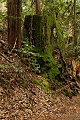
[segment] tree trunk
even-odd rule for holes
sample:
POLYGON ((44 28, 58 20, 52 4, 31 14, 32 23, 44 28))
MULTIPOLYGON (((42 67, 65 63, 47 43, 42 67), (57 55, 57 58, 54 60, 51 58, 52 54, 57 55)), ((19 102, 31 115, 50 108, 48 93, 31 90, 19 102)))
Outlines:
POLYGON ((74 46, 78 45, 77 44, 76 35, 76 0, 74 0, 74 46))
POLYGON ((10 50, 14 48, 15 47, 16 48, 20 48, 21 44, 21 0, 8 0, 8 45, 10 50))
POLYGON ((40 15, 40 11, 41 13, 40 8, 40 0, 35 0, 36 4, 36 14, 39 15, 40 15))

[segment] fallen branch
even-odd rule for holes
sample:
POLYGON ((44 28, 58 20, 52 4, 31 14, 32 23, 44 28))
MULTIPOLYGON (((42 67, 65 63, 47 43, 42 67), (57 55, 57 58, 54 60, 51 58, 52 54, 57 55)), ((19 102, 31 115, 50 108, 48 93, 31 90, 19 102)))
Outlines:
POLYGON ((0 40, 0 43, 3 45, 5 45, 5 42, 2 40, 0 40))
POLYGON ((13 61, 9 60, 5 55, 0 52, 0 55, 5 58, 8 62, 13 63, 13 61))
POLYGON ((9 50, 8 53, 11 54, 16 47, 17 39, 16 37, 16 39, 13 47, 10 52, 9 50))

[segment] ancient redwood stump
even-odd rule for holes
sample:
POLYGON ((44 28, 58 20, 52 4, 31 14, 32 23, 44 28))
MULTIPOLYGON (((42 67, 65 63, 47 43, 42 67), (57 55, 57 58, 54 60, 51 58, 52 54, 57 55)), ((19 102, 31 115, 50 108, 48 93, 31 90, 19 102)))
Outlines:
POLYGON ((28 37, 28 39, 30 43, 30 44, 35 46, 35 51, 41 54, 42 57, 40 58, 38 62, 40 63, 41 69, 43 74, 48 75, 49 79, 52 81, 56 80, 55 79, 55 77, 58 73, 59 75, 59 72, 57 64, 52 55, 52 51, 51 38, 51 28, 53 24, 53 20, 52 20, 51 16, 44 16, 36 15, 32 16, 28 15, 30 16, 26 16, 24 22, 24 26, 26 37, 28 37))

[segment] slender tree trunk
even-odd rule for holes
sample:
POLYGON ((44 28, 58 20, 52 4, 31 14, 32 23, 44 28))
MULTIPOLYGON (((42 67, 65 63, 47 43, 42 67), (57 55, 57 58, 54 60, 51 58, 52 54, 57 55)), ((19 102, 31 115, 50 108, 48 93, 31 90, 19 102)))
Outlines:
POLYGON ((22 42, 21 35, 21 18, 22 6, 21 8, 22 4, 21 0, 18 0, 17 3, 17 37, 18 39, 17 44, 17 48, 20 48, 21 46, 21 40, 22 42))
MULTIPOLYGON (((76 23, 77 25, 76 20, 76 0, 74 0, 74 47, 78 46, 77 45, 77 32, 76 27, 77 29, 76 23)), ((77 50, 75 48, 75 57, 77 57, 77 50)))
POLYGON ((36 14, 39 15, 40 15, 41 11, 40 10, 40 0, 35 0, 36 4, 36 14))
POLYGON ((77 40, 76 31, 76 0, 74 0, 74 46, 78 45, 77 44, 77 40))
POLYGON ((21 42, 21 0, 8 0, 8 45, 10 50, 14 48, 15 47, 16 48, 20 48, 21 42))

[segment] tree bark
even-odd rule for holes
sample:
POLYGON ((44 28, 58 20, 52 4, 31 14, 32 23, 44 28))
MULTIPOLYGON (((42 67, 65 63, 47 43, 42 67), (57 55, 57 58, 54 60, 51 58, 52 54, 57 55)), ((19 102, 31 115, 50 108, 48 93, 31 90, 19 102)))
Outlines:
POLYGON ((21 44, 21 0, 8 0, 8 44, 10 51, 14 46, 14 44, 16 48, 20 48, 21 44))
POLYGON ((40 0, 35 0, 36 4, 36 14, 39 15, 40 15, 41 11, 40 10, 40 0))
POLYGON ((74 46, 78 45, 77 44, 77 40, 76 31, 76 0, 74 0, 74 46))

